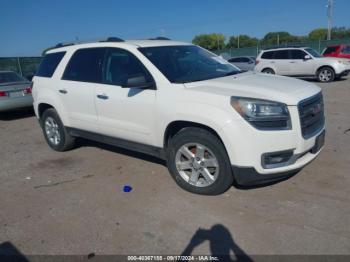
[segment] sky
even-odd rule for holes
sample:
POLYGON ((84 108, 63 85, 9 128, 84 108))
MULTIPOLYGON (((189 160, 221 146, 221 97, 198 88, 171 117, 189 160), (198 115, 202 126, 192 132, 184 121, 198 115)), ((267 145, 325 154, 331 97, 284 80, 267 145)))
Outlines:
MULTIPOLYGON (((328 0, 125 0, 28 0, 0 0, 0 56, 33 56, 40 55, 43 50, 58 43, 79 40, 101 39, 110 36, 116 36, 125 39, 133 39, 148 38, 163 35, 175 40, 190 42, 196 34, 217 32, 225 34, 227 38, 231 35, 245 34, 261 38, 268 32, 277 31, 287 31, 296 35, 307 35, 313 28, 327 27, 326 6, 328 0)), ((334 0, 334 26, 341 26, 350 27, 350 0, 334 0)))

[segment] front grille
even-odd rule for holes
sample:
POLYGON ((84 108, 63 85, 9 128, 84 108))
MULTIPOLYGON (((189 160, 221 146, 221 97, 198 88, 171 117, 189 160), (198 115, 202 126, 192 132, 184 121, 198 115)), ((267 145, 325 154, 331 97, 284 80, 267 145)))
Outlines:
POLYGON ((305 139, 309 138, 315 134, 323 128, 325 122, 324 113, 324 105, 323 100, 322 93, 319 94, 304 100, 299 103, 298 106, 302 134, 305 139))

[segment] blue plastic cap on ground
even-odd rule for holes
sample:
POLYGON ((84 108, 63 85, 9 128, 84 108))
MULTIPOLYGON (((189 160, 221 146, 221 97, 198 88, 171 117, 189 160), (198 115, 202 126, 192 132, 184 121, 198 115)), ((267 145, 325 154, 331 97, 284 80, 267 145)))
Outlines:
POLYGON ((126 192, 131 192, 132 191, 132 187, 128 185, 124 185, 123 191, 126 192))

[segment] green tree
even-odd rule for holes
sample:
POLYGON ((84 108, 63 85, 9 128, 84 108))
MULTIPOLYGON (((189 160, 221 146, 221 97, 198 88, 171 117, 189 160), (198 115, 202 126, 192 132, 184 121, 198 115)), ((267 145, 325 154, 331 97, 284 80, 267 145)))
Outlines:
POLYGON ((327 38, 327 29, 323 28, 317 28, 319 29, 315 29, 310 32, 308 36, 310 38, 308 39, 312 41, 321 40, 326 40, 327 38))
POLYGON ((227 46, 229 48, 238 48, 238 41, 239 43, 239 48, 250 47, 256 46, 257 45, 259 41, 257 38, 253 38, 247 35, 242 35, 238 36, 231 36, 229 39, 227 46))
POLYGON ((332 37, 333 39, 337 39, 350 38, 350 28, 340 27, 336 27, 332 29, 332 37))
POLYGON ((263 39, 262 40, 262 44, 265 45, 276 45, 279 43, 280 45, 290 43, 296 42, 298 41, 298 37, 296 36, 294 36, 287 32, 281 31, 283 32, 271 32, 265 35, 263 39))
POLYGON ((193 40, 192 39, 192 43, 200 46, 209 50, 214 50, 223 49, 225 46, 225 37, 223 34, 217 33, 213 33, 209 34, 203 34, 195 36, 193 40))

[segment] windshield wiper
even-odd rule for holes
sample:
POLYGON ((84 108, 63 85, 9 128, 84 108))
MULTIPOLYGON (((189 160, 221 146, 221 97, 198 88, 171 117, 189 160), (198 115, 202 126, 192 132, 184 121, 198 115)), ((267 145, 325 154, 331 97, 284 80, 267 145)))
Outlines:
POLYGON ((239 74, 243 72, 241 71, 232 71, 227 73, 223 76, 229 76, 239 74))

